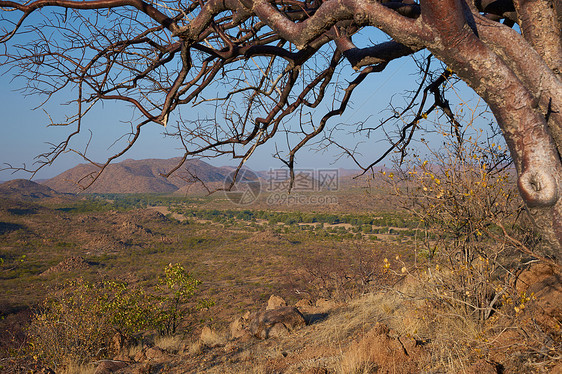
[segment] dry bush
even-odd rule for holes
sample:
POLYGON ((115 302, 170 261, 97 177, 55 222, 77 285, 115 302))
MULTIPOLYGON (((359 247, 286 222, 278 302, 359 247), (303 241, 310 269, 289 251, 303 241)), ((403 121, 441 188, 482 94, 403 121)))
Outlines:
POLYGON ((41 310, 37 312, 32 321, 29 332, 32 353, 36 357, 47 364, 56 368, 70 364, 82 365, 92 358, 99 357, 105 357, 110 354, 109 349, 112 336, 117 332, 130 336, 150 326, 153 305, 141 289, 130 290, 125 284, 114 282, 105 282, 97 284, 92 284, 80 279, 67 284, 60 290, 52 295, 45 301, 41 310))
MULTIPOLYGON (((521 325, 520 311, 534 301, 532 296, 517 291, 515 283, 519 270, 530 261, 553 262, 539 254, 540 241, 531 228, 515 185, 515 171, 511 168, 505 145, 499 142, 497 137, 489 136, 473 126, 476 111, 471 111, 470 121, 461 128, 452 126, 449 131, 439 127, 446 140, 438 151, 428 150, 428 156, 424 158, 417 156, 403 163, 397 173, 385 173, 402 205, 420 221, 416 246, 416 264, 413 268, 397 261, 386 261, 382 266, 387 270, 402 269, 396 273, 409 274, 416 278, 421 288, 417 295, 424 295, 426 306, 420 311, 424 324, 424 334, 417 333, 417 337, 432 340, 432 368, 449 372, 462 372, 475 358, 484 357, 489 350, 487 333, 493 330, 518 329, 521 325)), ((537 343, 526 352, 530 361, 552 360, 552 355, 535 353, 547 348, 537 343)))
POLYGON ((515 176, 505 146, 473 127, 473 122, 469 122, 461 129, 457 128, 453 133, 448 133, 443 126, 440 130, 447 139, 438 151, 429 150, 429 156, 424 160, 420 157, 415 157, 402 165, 397 178, 391 172, 388 176, 393 183, 395 193, 402 198, 404 206, 419 219, 420 227, 416 251, 418 262, 428 275, 426 285, 435 302, 455 309, 461 308, 467 317, 483 322, 497 311, 503 295, 511 288, 513 271, 520 253, 534 254, 530 246, 534 237, 529 230, 524 229, 521 216, 522 204, 514 183, 515 176))
POLYGON ((146 293, 142 288, 115 281, 108 281, 97 283, 90 283, 81 279, 70 282, 48 296, 42 307, 33 318, 29 330, 30 350, 35 359, 54 368, 65 368, 71 365, 83 365, 93 358, 104 358, 117 353, 110 351, 112 337, 117 333, 129 339, 142 332, 155 330, 166 334, 175 332, 182 320, 193 308, 186 305, 195 294, 199 282, 191 277, 180 264, 170 264, 164 270, 164 275, 160 280, 161 289, 159 294, 146 293))
POLYGON ((381 245, 375 251, 372 245, 354 242, 349 242, 344 244, 326 246, 317 250, 312 250, 299 256, 297 264, 301 270, 302 283, 294 287, 304 286, 304 290, 311 299, 325 298, 330 300, 347 302, 355 297, 372 291, 374 287, 379 287, 396 279, 392 274, 380 274, 380 257, 386 248, 381 245))
POLYGON ((164 336, 159 336, 155 338, 154 345, 167 351, 175 353, 180 351, 185 344, 181 336, 173 336, 168 335, 164 336))

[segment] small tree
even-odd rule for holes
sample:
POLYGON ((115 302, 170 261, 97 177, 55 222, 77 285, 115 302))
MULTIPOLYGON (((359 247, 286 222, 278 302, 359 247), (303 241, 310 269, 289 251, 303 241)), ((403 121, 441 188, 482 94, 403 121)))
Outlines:
MULTIPOLYGON (((171 263, 164 268, 164 276, 159 278, 159 288, 163 295, 160 298, 159 325, 159 329, 161 333, 166 335, 175 334, 179 324, 187 314, 190 314, 197 306, 186 307, 186 304, 192 299, 196 292, 200 282, 187 273, 183 266, 178 263, 173 264, 171 263)), ((199 306, 209 306, 212 304, 207 301, 203 301, 199 306)))

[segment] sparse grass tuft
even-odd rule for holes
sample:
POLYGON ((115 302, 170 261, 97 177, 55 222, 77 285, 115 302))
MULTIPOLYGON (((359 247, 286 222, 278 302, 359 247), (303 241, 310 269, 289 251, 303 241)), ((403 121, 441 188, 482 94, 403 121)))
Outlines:
POLYGON ((341 358, 336 368, 336 374, 370 374, 376 372, 377 366, 372 362, 368 360, 368 354, 363 350, 351 350, 342 355, 341 358))
POLYGON ((159 347, 169 352, 176 353, 180 351, 184 345, 184 342, 181 336, 173 336, 168 335, 164 336, 157 336, 154 342, 155 346, 159 347))
POLYGON ((201 342, 204 346, 213 347, 223 345, 227 343, 227 338, 224 334, 217 331, 207 326, 205 326, 202 331, 200 337, 201 342))
POLYGON ((202 340, 197 340, 193 342, 187 344, 186 347, 185 351, 190 355, 196 355, 202 352, 204 345, 201 341, 202 340))
POLYGON ((96 372, 96 368, 95 364, 90 363, 82 364, 71 361, 69 362, 65 363, 62 367, 58 372, 61 374, 93 374, 96 372))

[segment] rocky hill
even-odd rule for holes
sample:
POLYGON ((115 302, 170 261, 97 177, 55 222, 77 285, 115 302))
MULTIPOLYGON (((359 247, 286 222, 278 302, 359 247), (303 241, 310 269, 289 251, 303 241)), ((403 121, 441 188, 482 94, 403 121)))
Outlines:
POLYGON ((33 200, 49 198, 63 198, 64 195, 44 185, 25 179, 17 179, 9 181, 0 184, 0 195, 2 198, 16 200, 33 200))
MULTIPOLYGON (((221 183, 229 172, 229 168, 221 168, 212 166, 200 160, 188 160, 181 169, 177 171, 169 178, 162 177, 161 173, 169 172, 180 161, 179 157, 170 159, 152 159, 136 160, 128 159, 121 162, 109 165, 102 174, 85 192, 92 193, 172 193, 199 180, 212 183, 221 183)), ((44 182, 44 185, 60 192, 78 193, 82 191, 82 186, 86 186, 98 170, 95 166, 88 164, 81 164, 64 172, 55 177, 44 182)))
MULTIPOLYGON (((50 179, 43 181, 39 184, 25 180, 16 180, 1 184, 7 186, 5 191, 0 191, 5 198, 7 193, 15 188, 24 191, 22 196, 38 198, 49 197, 57 192, 74 194, 82 192, 93 193, 170 193, 183 194, 206 193, 223 187, 228 176, 236 168, 229 166, 216 167, 200 160, 189 160, 169 178, 161 176, 174 168, 179 162, 181 158, 169 159, 146 159, 138 160, 128 159, 118 163, 110 164, 93 184, 88 186, 99 170, 94 164, 80 164, 50 179), (24 185, 26 182, 33 185, 24 185)), ((359 170, 341 169, 321 169, 317 170, 305 169, 308 173, 312 172, 310 182, 316 187, 322 178, 319 173, 332 172, 338 180, 336 184, 347 187, 356 185, 358 181, 352 178, 359 174, 359 170)), ((288 180, 284 180, 279 176, 288 174, 277 174, 276 169, 264 171, 259 171, 249 174, 252 178, 256 177, 261 178, 264 183, 268 183, 272 177, 274 183, 289 185, 288 180)), ((237 176, 242 179, 247 178, 243 172, 237 176)), ((300 175, 300 171, 296 169, 296 174, 300 175)))

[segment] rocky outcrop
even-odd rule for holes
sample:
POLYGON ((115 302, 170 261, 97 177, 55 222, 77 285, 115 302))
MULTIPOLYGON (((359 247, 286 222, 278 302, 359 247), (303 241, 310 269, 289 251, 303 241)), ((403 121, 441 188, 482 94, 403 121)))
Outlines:
POLYGON ((123 361, 113 360, 102 360, 97 366, 95 371, 94 374, 110 374, 115 372, 123 368, 128 366, 128 363, 123 361))
POLYGON ((384 324, 378 322, 369 332, 362 336, 360 340, 352 343, 342 363, 345 372, 355 372, 358 368, 356 363, 361 363, 363 368, 376 368, 377 373, 386 373, 407 374, 420 372, 422 364, 426 362, 428 358, 428 354, 425 350, 415 339, 408 337, 398 336, 384 324))
POLYGON ((282 298, 272 295, 269 300, 267 305, 266 310, 244 315, 235 319, 230 325, 230 335, 232 339, 248 338, 252 336, 261 339, 284 336, 288 335, 290 332, 303 327, 307 324, 305 318, 298 308, 289 306, 282 298))
POLYGON ((279 307, 281 308, 272 309, 256 313, 250 317, 248 325, 248 330, 252 335, 261 339, 286 335, 290 332, 306 325, 306 322, 304 317, 296 307, 279 307))
POLYGON ((83 257, 79 256, 73 256, 68 258, 56 265, 41 273, 41 275, 47 275, 53 273, 67 272, 86 269, 90 267, 90 265, 83 257))

